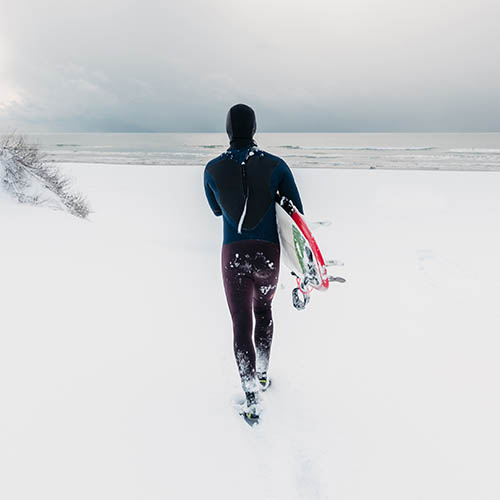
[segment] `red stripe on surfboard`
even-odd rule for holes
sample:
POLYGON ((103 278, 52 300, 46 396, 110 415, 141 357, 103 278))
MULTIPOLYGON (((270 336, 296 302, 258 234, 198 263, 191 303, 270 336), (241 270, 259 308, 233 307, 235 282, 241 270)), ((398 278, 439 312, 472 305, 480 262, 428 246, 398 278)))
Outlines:
POLYGON ((329 288, 329 284, 328 277, 326 272, 324 260, 320 250, 313 236, 306 223, 299 212, 295 209, 291 215, 292 219, 296 224, 299 228, 307 240, 316 259, 319 265, 320 276, 322 281, 322 286, 317 290, 325 290, 329 288))

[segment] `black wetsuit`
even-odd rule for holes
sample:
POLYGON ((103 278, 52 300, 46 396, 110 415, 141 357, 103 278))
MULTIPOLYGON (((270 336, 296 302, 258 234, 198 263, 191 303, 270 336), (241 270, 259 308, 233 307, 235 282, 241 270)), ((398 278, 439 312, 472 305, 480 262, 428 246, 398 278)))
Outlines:
POLYGON ((230 147, 227 151, 208 163, 205 169, 204 182, 207 199, 215 215, 222 215, 224 220, 224 239, 222 251, 222 269, 225 292, 233 323, 234 341, 234 350, 244 390, 250 392, 255 390, 255 372, 267 372, 273 332, 273 323, 271 306, 279 276, 280 252, 274 199, 277 191, 291 199, 298 209, 303 212, 301 200, 290 169, 282 159, 258 149, 253 139, 256 127, 254 111, 246 105, 236 105, 229 109, 226 126, 230 141, 230 147), (255 329, 253 329, 253 316, 255 316, 255 329))

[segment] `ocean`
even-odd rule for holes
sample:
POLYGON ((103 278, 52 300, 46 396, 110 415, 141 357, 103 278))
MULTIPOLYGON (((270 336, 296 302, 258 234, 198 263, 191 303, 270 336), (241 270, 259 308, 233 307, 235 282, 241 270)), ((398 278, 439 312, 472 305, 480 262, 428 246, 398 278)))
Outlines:
MULTIPOLYGON (((258 133, 255 139, 260 148, 282 157, 292 168, 386 169, 409 170, 468 170, 477 171, 500 170, 500 133, 258 133)), ((228 147, 226 134, 222 133, 65 133, 61 134, 29 134, 28 139, 39 144, 49 160, 59 163, 79 163, 196 166, 203 165, 228 147)))

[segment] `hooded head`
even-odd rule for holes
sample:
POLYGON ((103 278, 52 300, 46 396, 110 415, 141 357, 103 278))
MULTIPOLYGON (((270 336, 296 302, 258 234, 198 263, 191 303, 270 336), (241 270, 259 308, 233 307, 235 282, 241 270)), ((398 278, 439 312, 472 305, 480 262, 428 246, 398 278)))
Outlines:
POLYGON ((226 120, 226 130, 232 147, 242 147, 254 144, 253 137, 256 131, 256 118, 253 109, 244 104, 236 104, 229 109, 226 120))

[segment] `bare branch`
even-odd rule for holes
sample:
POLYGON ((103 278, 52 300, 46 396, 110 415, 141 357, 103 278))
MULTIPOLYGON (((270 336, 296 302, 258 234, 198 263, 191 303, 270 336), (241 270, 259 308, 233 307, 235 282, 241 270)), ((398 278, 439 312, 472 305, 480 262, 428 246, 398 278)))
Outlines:
POLYGON ((21 203, 28 203, 36 205, 47 205, 53 208, 63 208, 73 215, 86 219, 91 212, 87 201, 81 193, 71 191, 71 181, 60 172, 55 165, 47 162, 45 154, 41 152, 37 144, 29 144, 22 135, 11 134, 0 140, 0 159, 3 165, 3 179, 0 179, 7 191, 11 192, 21 203), (36 190, 30 189, 35 185, 39 186, 55 196, 45 196, 36 190))

